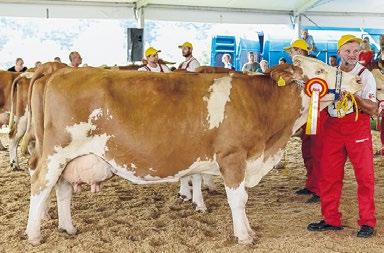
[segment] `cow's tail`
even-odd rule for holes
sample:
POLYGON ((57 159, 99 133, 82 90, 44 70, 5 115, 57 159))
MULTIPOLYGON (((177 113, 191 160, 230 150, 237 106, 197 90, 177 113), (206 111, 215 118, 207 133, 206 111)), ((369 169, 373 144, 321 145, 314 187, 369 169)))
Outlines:
POLYGON ((27 152, 28 148, 29 141, 31 140, 31 136, 32 118, 32 112, 31 107, 32 109, 31 100, 32 96, 33 86, 36 80, 43 76, 43 74, 39 72, 35 72, 32 77, 30 83, 28 90, 28 94, 27 109, 26 113, 27 115, 27 127, 24 135, 22 139, 20 144, 21 148, 21 152, 24 154, 27 152))
POLYGON ((14 118, 15 110, 15 102, 16 104, 15 98, 17 85, 18 81, 23 77, 20 75, 13 80, 11 87, 11 94, 10 98, 11 104, 10 113, 9 122, 8 126, 10 130, 9 135, 10 136, 12 136, 15 130, 14 118))

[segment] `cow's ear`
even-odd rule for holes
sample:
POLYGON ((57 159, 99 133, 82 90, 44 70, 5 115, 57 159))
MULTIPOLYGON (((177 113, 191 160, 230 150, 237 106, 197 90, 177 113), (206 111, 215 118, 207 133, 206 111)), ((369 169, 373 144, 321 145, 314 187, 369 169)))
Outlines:
POLYGON ((283 79, 285 83, 289 83, 292 82, 293 78, 293 66, 289 64, 281 64, 275 66, 268 71, 271 77, 275 82, 280 82, 281 84, 283 79))

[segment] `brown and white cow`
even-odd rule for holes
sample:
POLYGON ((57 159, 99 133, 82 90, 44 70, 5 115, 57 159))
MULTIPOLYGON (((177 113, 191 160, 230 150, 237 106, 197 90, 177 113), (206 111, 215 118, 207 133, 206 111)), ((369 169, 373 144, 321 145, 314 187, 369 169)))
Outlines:
MULTIPOLYGON (((59 227, 71 235, 77 232, 72 223, 70 206, 73 187, 80 180, 91 184, 98 183, 113 175, 117 175, 137 184, 176 182, 182 177, 197 174, 222 175, 228 200, 232 213, 234 232, 240 243, 252 243, 254 234, 245 213, 247 194, 245 187, 254 187, 281 158, 281 151, 291 136, 305 121, 308 113, 309 99, 303 92, 302 81, 307 78, 320 77, 327 81, 330 88, 334 88, 336 70, 315 59, 298 56, 294 60, 301 68, 289 65, 280 65, 273 69, 270 76, 251 76, 236 74, 176 74, 131 72, 88 69, 58 70, 48 81, 44 103, 44 135, 41 152, 35 170, 31 171, 31 193, 28 223, 26 232, 30 243, 39 244, 41 239, 40 230, 42 214, 52 189, 56 186, 59 227), (286 81, 285 87, 278 87, 275 81, 282 78, 286 81)), ((355 94, 361 87, 354 76, 344 72, 342 89, 355 94)), ((328 105, 335 99, 332 93, 322 98, 322 108, 328 105)))
MULTIPOLYGON (((9 123, 9 114, 11 107, 11 89, 13 81, 15 80, 20 73, 11 72, 7 71, 0 71, 0 128, 9 123)), ((0 151, 5 151, 6 149, 0 140, 0 151)))

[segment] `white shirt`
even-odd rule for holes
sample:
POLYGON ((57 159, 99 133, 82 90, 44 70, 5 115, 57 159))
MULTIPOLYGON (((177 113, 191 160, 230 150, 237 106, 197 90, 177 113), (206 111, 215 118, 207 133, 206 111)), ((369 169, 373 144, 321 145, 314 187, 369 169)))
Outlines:
POLYGON ((161 72, 161 69, 162 67, 163 71, 163 72, 168 73, 166 72, 171 72, 169 68, 165 65, 161 64, 161 67, 160 69, 160 64, 157 64, 157 67, 154 68, 152 67, 148 64, 147 65, 140 68, 137 70, 140 71, 161 72), (147 69, 148 67, 149 69, 149 70, 147 69))
POLYGON ((193 57, 189 58, 191 59, 185 61, 181 63, 179 68, 182 69, 184 69, 190 72, 195 72, 196 68, 200 67, 200 63, 193 57))
MULTIPOLYGON (((367 69, 365 69, 361 74, 360 76, 363 87, 361 91, 356 93, 356 95, 360 96, 365 99, 368 99, 374 102, 377 102, 376 97, 376 82, 372 73, 367 69)), ((329 115, 333 117, 337 117, 336 106, 335 108, 335 103, 333 103, 329 106, 328 107, 328 111, 329 115)), ((348 73, 350 73, 357 76, 362 68, 365 68, 359 63, 357 63, 355 67, 348 73)), ((351 101, 347 101, 350 108, 347 113, 348 114, 353 112, 353 105, 351 101)))

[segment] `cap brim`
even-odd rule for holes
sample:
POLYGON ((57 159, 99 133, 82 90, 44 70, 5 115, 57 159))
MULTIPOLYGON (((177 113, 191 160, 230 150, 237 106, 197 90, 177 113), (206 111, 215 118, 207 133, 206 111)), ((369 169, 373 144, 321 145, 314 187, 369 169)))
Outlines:
POLYGON ((284 48, 285 51, 287 51, 291 49, 293 47, 291 46, 284 48))
POLYGON ((353 38, 349 40, 344 43, 345 44, 348 42, 353 42, 354 41, 360 43, 363 41, 362 39, 358 38, 353 38))

